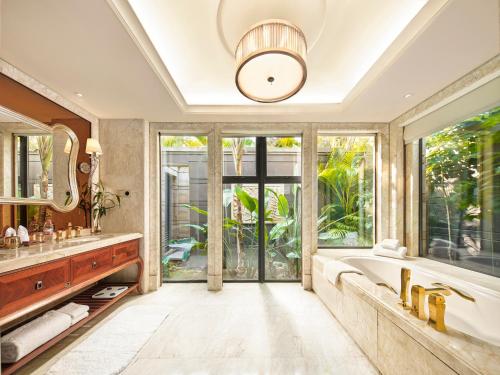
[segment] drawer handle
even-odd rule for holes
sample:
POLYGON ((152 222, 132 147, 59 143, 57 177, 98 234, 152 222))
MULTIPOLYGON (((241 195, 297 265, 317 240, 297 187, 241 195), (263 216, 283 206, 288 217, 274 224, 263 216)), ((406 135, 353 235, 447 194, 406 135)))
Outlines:
POLYGON ((98 262, 94 261, 92 263, 92 269, 95 269, 97 267, 97 263, 98 262))
POLYGON ((43 281, 37 281, 35 285, 35 290, 39 290, 43 288, 43 281))

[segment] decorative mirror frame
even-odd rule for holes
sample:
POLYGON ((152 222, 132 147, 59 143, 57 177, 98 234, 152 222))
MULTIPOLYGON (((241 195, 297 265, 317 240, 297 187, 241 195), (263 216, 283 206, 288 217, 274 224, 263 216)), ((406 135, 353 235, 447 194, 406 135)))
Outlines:
POLYGON ((26 198, 4 197, 0 196, 0 204, 27 205, 49 205, 55 210, 63 213, 71 211, 77 207, 79 199, 78 184, 77 185, 76 172, 77 160, 79 148, 79 140, 75 133, 68 126, 58 123, 50 126, 1 106, 0 107, 0 114, 11 117, 19 121, 39 129, 45 132, 52 133, 56 130, 61 130, 65 132, 73 143, 69 157, 68 168, 68 174, 70 189, 72 200, 70 204, 66 206, 62 206, 60 205, 52 199, 36 199, 26 198))

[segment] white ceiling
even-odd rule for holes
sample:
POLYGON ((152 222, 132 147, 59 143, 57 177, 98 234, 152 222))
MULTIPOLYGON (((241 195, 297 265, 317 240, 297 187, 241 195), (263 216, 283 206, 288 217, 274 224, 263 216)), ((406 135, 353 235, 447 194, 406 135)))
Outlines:
MULTIPOLYGON (((363 0, 331 0, 312 2, 307 17, 299 16, 306 0, 293 2, 298 8, 289 7, 285 16, 302 25, 307 37, 314 41, 308 57, 309 76, 306 86, 293 102, 274 105, 248 103, 234 88, 234 63, 229 52, 242 28, 262 14, 258 12, 238 12, 240 0, 222 1, 221 10, 217 0, 140 0, 141 10, 137 6, 139 1, 131 0, 136 16, 127 0, 43 0, 0 0, 0 57, 101 118, 144 118, 151 121, 367 121, 385 122, 392 119, 499 53, 499 6, 497 0, 431 0, 413 17, 425 0, 383 0, 367 2, 363 0), (157 20, 149 23, 142 12, 157 20), (232 14, 244 21, 233 23, 232 14), (83 93, 82 99, 75 96, 76 91, 83 93), (414 94, 408 99, 403 98, 406 93, 414 94)), ((274 15, 277 8, 271 8, 269 15, 274 15)))
MULTIPOLYGON (((308 77, 305 85, 299 93, 286 102, 306 104, 341 103, 348 94, 407 25, 426 4, 427 0, 391 0, 377 1, 355 0, 297 0, 292 3, 288 0, 262 0, 196 1, 197 7, 194 13, 192 1, 157 1, 129 0, 130 4, 182 95, 187 105, 259 105, 246 98, 238 92, 234 82, 235 61, 234 52, 240 38, 255 23, 268 19, 284 19, 291 22, 304 31, 308 45, 307 63, 308 77)), ((418 25, 423 28, 423 21, 418 25)))

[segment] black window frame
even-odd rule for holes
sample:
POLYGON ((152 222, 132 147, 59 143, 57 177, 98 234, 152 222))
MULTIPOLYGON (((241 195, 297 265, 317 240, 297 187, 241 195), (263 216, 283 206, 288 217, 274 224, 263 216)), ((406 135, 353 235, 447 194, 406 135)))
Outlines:
MULTIPOLYGON (((257 184, 258 188, 258 199, 259 203, 258 210, 258 224, 259 228, 265 227, 265 205, 260 203, 265 201, 265 184, 276 184, 280 183, 287 184, 302 184, 302 165, 300 176, 267 176, 267 136, 252 136, 254 135, 239 136, 223 135, 223 138, 256 138, 256 146, 255 150, 256 156, 256 172, 254 176, 222 176, 222 185, 229 184, 257 184)), ((264 231, 259 230, 258 241, 259 248, 258 251, 258 278, 255 280, 224 280, 224 282, 301 282, 301 278, 294 280, 274 280, 265 278, 265 246, 264 231)), ((285 135, 280 135, 276 137, 288 137, 285 135)), ((301 151, 302 149, 302 135, 300 135, 301 139, 301 151)))

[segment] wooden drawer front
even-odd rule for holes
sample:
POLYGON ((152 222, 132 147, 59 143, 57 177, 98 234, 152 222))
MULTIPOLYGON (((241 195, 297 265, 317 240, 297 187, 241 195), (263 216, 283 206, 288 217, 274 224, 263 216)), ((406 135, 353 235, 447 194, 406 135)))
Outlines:
POLYGON ((139 254, 139 242, 136 240, 128 242, 119 244, 114 246, 113 251, 113 266, 117 266, 126 262, 133 259, 137 258, 139 254))
POLYGON ((110 247, 74 256, 71 259, 72 284, 74 285, 87 280, 100 274, 107 271, 112 268, 112 248, 110 247))
POLYGON ((69 259, 56 261, 39 265, 23 270, 0 276, 0 316, 4 315, 39 301, 69 286, 70 274, 69 259))

